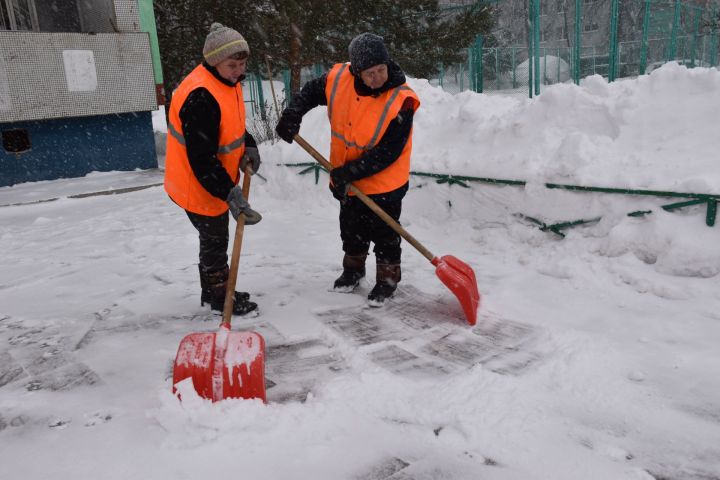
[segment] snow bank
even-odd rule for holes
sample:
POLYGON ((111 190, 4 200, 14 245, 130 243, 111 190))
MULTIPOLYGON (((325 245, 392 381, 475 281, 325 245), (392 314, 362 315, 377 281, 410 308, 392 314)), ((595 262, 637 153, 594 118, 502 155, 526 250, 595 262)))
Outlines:
MULTIPOLYGON (((609 83, 599 75, 585 78, 580 85, 562 84, 547 87, 540 96, 530 99, 478 94, 468 91, 452 95, 424 80, 411 79, 410 83, 420 97, 422 105, 415 118, 413 169, 418 171, 568 184, 706 193, 720 193, 720 171, 717 167, 720 139, 717 134, 718 110, 720 103, 720 72, 716 69, 688 69, 675 63, 669 63, 645 76, 609 83)), ((304 117, 301 135, 327 155, 329 137, 325 108, 317 108, 304 117)), ((294 146, 281 143, 272 149, 272 155, 282 162, 304 158, 294 146)))

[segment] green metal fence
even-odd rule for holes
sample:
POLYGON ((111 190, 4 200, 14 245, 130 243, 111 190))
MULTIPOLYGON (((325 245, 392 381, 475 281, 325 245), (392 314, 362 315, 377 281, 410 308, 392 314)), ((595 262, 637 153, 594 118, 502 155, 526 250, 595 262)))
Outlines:
MULTIPOLYGON (((716 6, 702 6, 671 0, 494 0, 488 4, 495 17, 496 28, 488 38, 479 35, 468 48, 459 47, 465 56, 463 63, 439 66, 439 75, 429 81, 452 93, 468 90, 487 93, 498 92, 533 96, 539 94, 544 86, 565 82, 579 83, 582 78, 592 75, 600 75, 610 80, 649 73, 668 61, 675 61, 688 67, 717 67, 720 54, 720 9, 716 6)), ((259 115, 265 100, 256 79, 250 74, 251 102, 259 115)), ((325 67, 319 66, 302 69, 301 84, 321 74, 325 67)), ((286 70, 281 73, 286 92, 290 91, 290 73, 286 70)))
MULTIPOLYGON (((596 193, 643 197, 669 198, 682 200, 659 206, 664 210, 670 212, 694 206, 705 206, 705 224, 710 227, 715 226, 720 195, 713 194, 633 189, 586 186, 550 183, 544 183, 545 188, 562 190, 583 193, 596 193)), ((411 176, 430 178, 439 184, 445 184, 449 187, 456 186, 461 188, 470 189, 473 183, 495 185, 504 185, 518 187, 526 187, 526 182, 522 180, 468 176, 443 173, 435 173, 416 171, 410 171, 411 176)), ((521 212, 514 212, 514 216, 536 225, 543 231, 548 231, 564 237, 563 231, 573 227, 597 223, 602 217, 585 218, 555 222, 550 224, 521 212)), ((299 175, 313 174, 315 185, 319 184, 321 173, 328 173, 318 162, 297 162, 278 164, 285 167, 300 168, 299 175)), ((627 216, 638 217, 652 214, 653 210, 635 210, 627 213, 627 216)))
MULTIPOLYGON (((490 47, 483 37, 477 37, 472 45, 465 49, 465 61, 455 65, 441 65, 439 77, 429 80, 450 92, 464 91, 515 93, 532 96, 540 93, 542 86, 563 82, 579 83, 581 78, 591 75, 601 75, 609 80, 648 73, 668 61, 676 61, 689 67, 716 67, 718 63, 720 24, 718 7, 707 8, 671 0, 501 0, 495 3, 501 17, 504 6, 521 13, 519 24, 511 22, 497 22, 512 31, 495 33, 494 37, 506 39, 502 44, 490 47)), ((710 194, 553 184, 547 183, 546 188, 583 192, 673 198, 675 202, 659 206, 664 210, 673 211, 690 207, 705 206, 705 225, 715 226, 720 195, 710 194)), ((476 177, 413 171, 411 175, 434 178, 438 183, 469 188, 473 183, 524 186, 526 181, 476 177)), ((599 221, 600 217, 570 220, 548 224, 517 211, 517 216, 536 225, 543 230, 563 236, 566 229, 599 221)), ((263 103, 267 112, 267 99, 263 99, 260 76, 249 75, 250 101, 258 110, 263 103)), ((313 174, 317 184, 324 169, 314 162, 284 164, 290 167, 301 167, 300 174, 313 174)), ((318 66, 303 70, 301 83, 322 73, 324 68, 318 66)), ((650 209, 628 212, 629 216, 651 215, 650 209)), ((289 92, 289 71, 282 74, 285 92, 289 92)), ((272 129, 274 122, 269 118, 265 123, 272 129)))
POLYGON ((714 67, 718 65, 720 28, 720 12, 717 6, 701 6, 674 0, 502 0, 494 4, 497 28, 489 40, 479 36, 466 50, 466 60, 462 65, 441 65, 439 77, 430 81, 454 93, 461 91, 519 93, 531 96, 539 94, 543 86, 570 81, 577 83, 584 77, 597 74, 610 80, 648 73, 664 63, 674 61, 689 67, 714 67))

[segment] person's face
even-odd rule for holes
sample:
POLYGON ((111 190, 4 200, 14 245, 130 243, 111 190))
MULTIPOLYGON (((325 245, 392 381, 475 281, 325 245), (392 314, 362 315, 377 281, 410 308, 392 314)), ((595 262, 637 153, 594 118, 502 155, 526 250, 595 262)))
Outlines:
POLYGON ((247 58, 239 59, 230 57, 223 60, 215 67, 222 78, 232 83, 236 83, 240 77, 245 73, 247 64, 247 58))
POLYGON ((386 64, 380 64, 361 71, 360 76, 365 85, 372 89, 380 88, 388 79, 388 69, 386 64))

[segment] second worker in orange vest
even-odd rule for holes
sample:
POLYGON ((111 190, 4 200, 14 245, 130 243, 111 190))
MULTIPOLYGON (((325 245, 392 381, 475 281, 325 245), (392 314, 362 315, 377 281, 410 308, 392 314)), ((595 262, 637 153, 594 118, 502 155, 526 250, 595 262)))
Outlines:
POLYGON ((346 188, 350 182, 371 198, 394 219, 399 221, 403 199, 408 189, 412 143, 412 126, 414 113, 421 103, 414 91, 407 85, 405 75, 399 66, 391 60, 382 38, 371 33, 363 33, 352 40, 349 46, 350 63, 337 64, 323 76, 307 83, 283 112, 276 128, 280 137, 290 143, 299 131, 303 115, 318 105, 327 105, 331 129, 331 146, 330 161, 332 165, 330 189, 341 204, 339 219, 343 252, 343 273, 334 281, 334 290, 351 293, 365 275, 365 262, 372 241, 376 260, 376 283, 368 296, 370 306, 379 306, 394 293, 401 278, 401 237, 346 188))

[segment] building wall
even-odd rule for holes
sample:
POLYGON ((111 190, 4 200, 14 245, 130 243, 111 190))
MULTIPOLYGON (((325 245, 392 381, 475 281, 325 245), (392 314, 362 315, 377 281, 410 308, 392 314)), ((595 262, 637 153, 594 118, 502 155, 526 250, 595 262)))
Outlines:
POLYGON ((140 20, 137 0, 73 0, 59 10, 48 10, 49 4, 33 0, 37 14, 30 27, 16 22, 9 26, 14 30, 0 30, 0 133, 2 137, 0 152, 0 187, 22 182, 81 176, 93 171, 127 170, 157 167, 151 111, 158 109, 149 33, 140 31, 140 20))
POLYGON ((115 16, 117 20, 117 28, 119 32, 140 32, 140 22, 138 4, 138 0, 114 0, 115 16))
POLYGON ((22 32, 16 31, 0 31, 0 123, 44 119, 156 110, 157 106, 149 38, 148 33, 102 34, 22 32))
POLYGON ((29 141, 29 150, 19 153, 11 153, 0 147, 0 187, 24 182, 83 176, 94 171, 106 171, 157 168, 154 144, 154 136, 150 111, 113 115, 17 122, 0 126, 6 139, 10 131, 26 131, 29 141))

